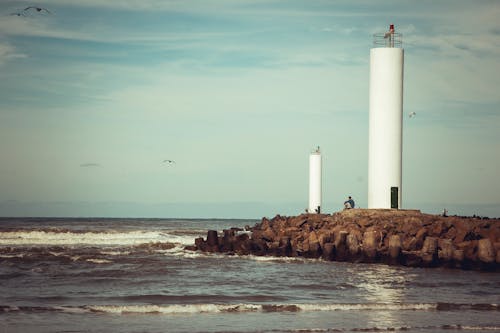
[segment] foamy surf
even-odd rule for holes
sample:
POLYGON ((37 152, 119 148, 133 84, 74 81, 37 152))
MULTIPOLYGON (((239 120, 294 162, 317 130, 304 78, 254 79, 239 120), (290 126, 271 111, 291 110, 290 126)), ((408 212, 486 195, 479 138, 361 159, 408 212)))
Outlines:
POLYGON ((47 246, 54 245, 79 246, 77 245, 96 246, 126 246, 150 243, 172 243, 186 245, 191 245, 194 243, 192 235, 176 235, 165 232, 149 231, 111 232, 72 232, 68 231, 62 232, 46 230, 38 230, 36 231, 22 231, 0 232, 0 245, 6 246, 27 245, 42 245, 47 246))
MULTIPOLYGON (((306 312, 329 311, 440 311, 440 303, 403 303, 405 304, 381 303, 335 304, 289 304, 284 303, 280 304, 186 304, 180 305, 176 304, 170 305, 91 305, 76 307, 67 306, 49 307, 18 307, 0 306, 0 309, 5 312, 20 311, 55 311, 72 312, 85 311, 114 314, 125 314, 129 313, 142 314, 191 314, 214 313, 228 313, 237 312, 241 313, 250 312, 306 312)), ((463 310, 480 309, 484 311, 496 311, 500 310, 498 304, 454 304, 450 308, 463 310)))
POLYGON ((86 259, 87 262, 98 264, 103 264, 112 263, 112 261, 111 260, 103 259, 86 259))
MULTIPOLYGON (((109 313, 144 313, 178 314, 189 313, 210 313, 233 312, 307 312, 330 311, 429 311, 440 310, 441 303, 406 303, 402 304, 392 303, 363 303, 359 304, 197 304, 175 305, 138 305, 116 306, 111 305, 107 306, 89 306, 88 309, 93 311, 109 313)), ((496 311, 500 310, 497 304, 455 304, 450 308, 463 310, 480 309, 484 311, 496 311)))

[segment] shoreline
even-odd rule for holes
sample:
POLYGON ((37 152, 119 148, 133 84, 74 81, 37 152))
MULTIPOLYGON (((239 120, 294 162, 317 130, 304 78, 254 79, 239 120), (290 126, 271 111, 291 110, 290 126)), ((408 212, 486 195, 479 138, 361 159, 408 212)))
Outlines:
POLYGON ((417 210, 369 209, 349 209, 330 214, 303 214, 296 216, 284 216, 276 215, 273 219, 264 218, 252 227, 225 229, 220 236, 216 230, 208 230, 206 239, 198 237, 191 249, 206 252, 216 252, 234 255, 247 255, 289 257, 320 258, 327 261, 339 261, 373 263, 380 263, 413 267, 442 267, 473 270, 500 271, 500 219, 434 215, 422 213, 417 210))

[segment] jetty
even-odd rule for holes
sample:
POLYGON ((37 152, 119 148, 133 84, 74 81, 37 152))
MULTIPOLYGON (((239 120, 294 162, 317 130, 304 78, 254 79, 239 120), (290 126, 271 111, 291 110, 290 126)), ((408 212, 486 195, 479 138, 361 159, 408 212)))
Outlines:
POLYGON ((445 216, 426 214, 418 210, 376 209, 348 209, 330 214, 304 214, 297 216, 276 216, 272 219, 264 218, 253 226, 248 226, 244 229, 234 228, 221 231, 208 230, 206 238, 201 237, 196 239, 192 250, 221 253, 232 255, 245 255, 316 258, 328 261, 339 261, 373 263, 381 263, 414 267, 442 267, 475 270, 500 271, 500 219, 473 217, 445 216))

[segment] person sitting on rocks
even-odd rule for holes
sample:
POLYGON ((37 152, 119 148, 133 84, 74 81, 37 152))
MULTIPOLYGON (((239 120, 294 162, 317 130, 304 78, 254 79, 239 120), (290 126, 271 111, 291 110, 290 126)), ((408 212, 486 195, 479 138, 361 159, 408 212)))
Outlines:
POLYGON ((344 209, 351 209, 355 207, 355 203, 351 196, 349 196, 347 201, 344 202, 344 209))

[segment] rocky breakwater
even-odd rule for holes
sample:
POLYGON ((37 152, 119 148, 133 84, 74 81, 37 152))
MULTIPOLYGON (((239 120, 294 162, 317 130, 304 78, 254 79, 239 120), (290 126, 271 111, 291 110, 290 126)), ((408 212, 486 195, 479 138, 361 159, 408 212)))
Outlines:
POLYGON ((452 216, 448 217, 426 214, 416 210, 351 209, 335 213, 331 215, 319 214, 305 214, 293 217, 277 216, 271 219, 263 218, 261 222, 244 230, 236 228, 225 230, 220 234, 214 230, 208 231, 206 239, 200 238, 196 239, 193 249, 201 251, 243 255, 301 257, 310 258, 320 258, 330 261, 340 261, 380 263, 418 267, 443 267, 496 271, 500 271, 500 219, 465 218, 452 216))

